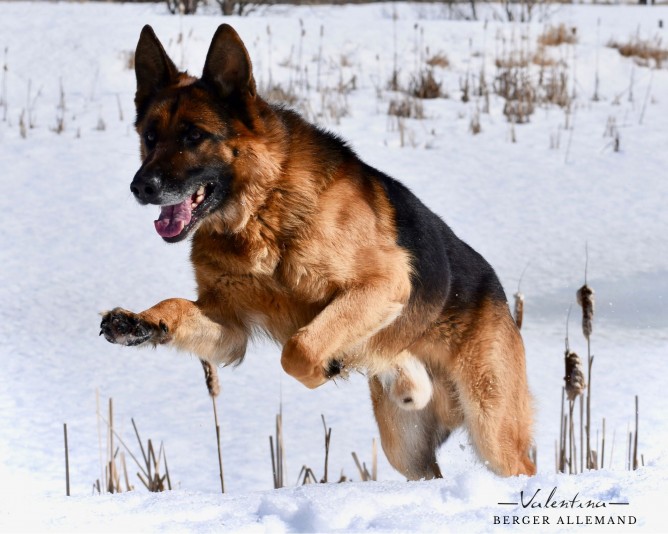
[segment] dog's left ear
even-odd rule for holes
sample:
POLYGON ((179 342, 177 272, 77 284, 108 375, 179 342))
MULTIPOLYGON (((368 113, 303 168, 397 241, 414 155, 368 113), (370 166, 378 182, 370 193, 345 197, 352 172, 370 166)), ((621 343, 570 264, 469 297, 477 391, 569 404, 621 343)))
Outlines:
POLYGON ((250 57, 241 39, 234 29, 229 24, 222 24, 217 30, 212 40, 203 69, 202 80, 212 85, 222 98, 237 96, 244 100, 248 98, 254 99, 256 95, 256 87, 252 72, 250 57))

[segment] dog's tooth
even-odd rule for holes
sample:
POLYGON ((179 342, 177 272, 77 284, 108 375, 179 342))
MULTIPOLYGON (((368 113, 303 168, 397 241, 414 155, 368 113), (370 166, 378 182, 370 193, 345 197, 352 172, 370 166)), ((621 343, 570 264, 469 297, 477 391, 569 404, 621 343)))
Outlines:
POLYGON ((205 187, 201 185, 197 192, 198 199, 201 195, 202 197, 205 193, 205 187))
POLYGON ((197 204, 201 203, 204 199, 204 195, 198 195, 196 198, 196 202, 197 204))

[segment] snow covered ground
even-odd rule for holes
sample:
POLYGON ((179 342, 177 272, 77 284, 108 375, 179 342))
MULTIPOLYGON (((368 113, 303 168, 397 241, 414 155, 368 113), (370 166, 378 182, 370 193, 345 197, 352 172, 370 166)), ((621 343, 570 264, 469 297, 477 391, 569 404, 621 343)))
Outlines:
MULTIPOLYGON (((6 69, 2 79, 0 166, 2 173, 0 256, 0 532, 17 531, 477 531, 662 530, 663 511, 659 497, 667 484, 668 380, 663 363, 668 348, 668 179, 668 71, 643 68, 604 45, 611 39, 660 36, 667 43, 668 6, 550 6, 535 14, 577 28, 578 44, 548 52, 567 61, 576 104, 566 129, 563 109, 538 108, 528 124, 514 126, 515 144, 499 98, 491 97, 489 114, 480 114, 481 134, 470 134, 471 117, 484 105, 480 96, 461 102, 460 81, 484 67, 490 80, 495 76, 494 59, 514 42, 534 45, 545 23, 511 24, 498 21, 502 9, 486 6, 477 22, 450 19, 443 5, 382 4, 338 7, 277 7, 242 18, 223 19, 211 12, 191 17, 169 16, 161 5, 0 2, 0 49, 6 69), (372 438, 378 437, 364 378, 359 376, 309 392, 281 371, 277 347, 259 340, 239 368, 220 370, 222 392, 219 402, 227 495, 220 495, 211 405, 197 359, 165 349, 133 350, 110 345, 98 337, 99 312, 117 305, 139 311, 166 297, 195 295, 187 245, 166 246, 153 231, 154 210, 137 205, 127 187, 138 165, 138 142, 132 128, 134 77, 126 62, 143 25, 150 22, 178 65, 199 74, 214 29, 224 21, 233 24, 249 47, 259 85, 291 86, 311 116, 349 140, 364 160, 404 181, 463 238, 491 262, 511 296, 527 263, 522 289, 526 297, 524 329, 530 384, 536 399, 536 437, 539 473, 535 478, 502 479, 489 473, 472 455, 465 433, 455 433, 438 455, 446 479, 406 484, 379 454, 379 482, 273 489, 268 439, 282 401, 288 483, 292 487, 303 464, 321 476, 324 453, 321 413, 332 428, 329 477, 360 480, 350 452, 370 463, 372 438), (565 314, 583 280, 585 243, 589 249, 589 281, 596 291, 597 312, 592 343, 594 355, 593 420, 606 418, 607 440, 616 435, 611 468, 572 477, 554 474, 554 443, 558 436, 565 314), (113 396, 117 430, 136 451, 130 420, 134 416, 143 437, 165 442, 175 491, 156 495, 141 490, 121 495, 92 496, 92 484, 100 475, 96 399, 98 389, 102 400, 113 396), (403 148, 395 121, 387 116, 395 39, 399 69, 405 83, 416 68, 421 50, 448 55, 450 67, 435 70, 450 98, 425 101, 425 120, 405 120, 403 148), (578 508, 537 513, 549 516, 550 525, 495 525, 494 516, 535 516, 537 510, 497 503, 527 501, 538 489, 542 502, 556 486, 556 498, 630 503, 589 512, 578 508), (640 396, 639 448, 647 466, 635 472, 624 471, 625 442, 636 393, 640 396), (602 512, 607 517, 634 516, 634 526, 559 525, 602 512), (68 423, 73 497, 65 498, 62 423, 68 423), (620 152, 603 133, 612 121, 619 131, 620 152), (601 101, 591 101, 598 60, 601 101), (355 88, 343 95, 334 90, 341 83, 355 88), (347 112, 338 120, 331 110, 347 112)), ((571 345, 580 354, 586 353, 576 306, 571 321, 571 345)))

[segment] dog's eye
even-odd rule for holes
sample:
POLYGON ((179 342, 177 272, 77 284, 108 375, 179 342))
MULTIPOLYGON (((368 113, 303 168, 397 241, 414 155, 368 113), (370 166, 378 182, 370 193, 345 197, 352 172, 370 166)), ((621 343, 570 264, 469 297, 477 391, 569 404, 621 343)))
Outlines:
POLYGON ((203 134, 200 130, 196 129, 191 129, 186 135, 186 140, 191 143, 196 143, 202 140, 203 138, 203 134))
POLYGON ((155 132, 151 131, 147 131, 144 135, 144 140, 147 146, 149 146, 149 147, 154 145, 156 141, 156 136, 155 132))

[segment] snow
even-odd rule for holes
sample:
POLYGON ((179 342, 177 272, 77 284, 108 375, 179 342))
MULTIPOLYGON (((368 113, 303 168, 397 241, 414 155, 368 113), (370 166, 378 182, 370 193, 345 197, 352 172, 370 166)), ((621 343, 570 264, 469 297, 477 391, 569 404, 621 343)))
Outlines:
MULTIPOLYGON (((660 497, 668 480, 667 376, 664 370, 668 333, 667 149, 668 71, 640 68, 603 44, 633 35, 666 37, 657 20, 668 20, 668 7, 565 5, 544 7, 536 16, 578 27, 578 46, 549 52, 574 64, 576 100, 573 130, 564 130, 564 111, 539 107, 528 124, 515 126, 516 144, 512 142, 501 99, 491 98, 491 114, 480 114, 482 133, 473 137, 468 124, 481 99, 461 103, 458 83, 467 72, 494 74, 493 60, 500 48, 525 35, 531 44, 544 27, 543 20, 527 25, 502 23, 498 6, 480 6, 481 22, 450 20, 443 5, 276 6, 245 17, 222 19, 212 8, 194 17, 169 16, 162 5, 0 2, 0 51, 6 49, 7 121, 0 121, 0 167, 3 171, 0 303, 0 531, 425 531, 536 531, 531 525, 494 525, 494 515, 534 515, 532 510, 496 504, 557 487, 560 497, 629 502, 622 513, 637 517, 637 529, 662 530, 660 497), (507 479, 494 476, 473 457, 465 432, 456 432, 438 454, 445 480, 406 483, 379 453, 379 481, 294 487, 302 464, 323 475, 323 414, 332 430, 329 477, 360 480, 350 452, 369 465, 376 430, 364 376, 309 391, 281 371, 278 348, 262 339, 253 345, 240 368, 220 370, 222 393, 218 401, 227 494, 220 496, 212 410, 197 359, 168 349, 136 350, 113 346, 98 337, 99 311, 118 306, 140 311, 169 296, 195 296, 187 245, 166 246, 152 228, 157 212, 134 202, 128 185, 139 164, 137 136, 132 129, 134 73, 125 66, 143 25, 150 22, 178 65, 198 74, 216 26, 230 22, 248 45, 259 84, 292 82, 312 117, 335 104, 349 108, 340 120, 320 116, 321 123, 348 139, 365 161, 404 181, 463 238, 491 262, 511 296, 527 263, 521 291, 526 295, 524 330, 530 386, 535 396, 539 475, 507 479), (617 436, 610 469, 573 476, 554 474, 554 442, 558 435, 566 312, 583 280, 585 244, 589 251, 589 281, 596 291, 597 308, 592 345, 594 354, 593 421, 606 418, 607 437, 617 436), (143 438, 165 443, 174 491, 156 495, 141 490, 119 495, 90 495, 100 472, 95 391, 103 402, 113 396, 117 431, 136 452, 130 419, 135 418, 143 438), (424 102, 426 120, 406 120, 408 146, 401 148, 399 134, 387 115, 395 33, 402 77, 415 71, 416 42, 447 54, 451 67, 437 72, 451 98, 424 102), (289 488, 273 491, 268 441, 282 402, 289 488), (647 465, 634 473, 624 469, 626 431, 633 420, 635 394, 640 396, 639 448, 647 465), (331 89, 355 76, 355 89, 343 97, 334 91, 315 92, 321 25, 323 29, 320 85, 331 89), (72 498, 64 497, 63 425, 69 429, 72 498), (603 133, 612 117, 620 133, 620 153, 603 133), (55 134, 61 84, 65 100, 64 132, 55 134), (600 64, 600 102, 592 102, 596 56, 600 64), (23 140, 19 126, 22 109, 35 121, 23 140), (310 87, 299 87, 300 74, 288 65, 307 65, 310 87)), ((555 525, 558 516, 585 515, 579 510, 552 510, 545 531, 602 530, 602 526, 555 525)), ((571 346, 582 356, 587 349, 579 330, 579 309, 574 305, 570 327, 571 346)))

